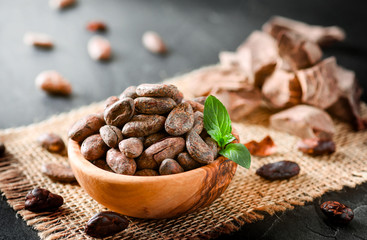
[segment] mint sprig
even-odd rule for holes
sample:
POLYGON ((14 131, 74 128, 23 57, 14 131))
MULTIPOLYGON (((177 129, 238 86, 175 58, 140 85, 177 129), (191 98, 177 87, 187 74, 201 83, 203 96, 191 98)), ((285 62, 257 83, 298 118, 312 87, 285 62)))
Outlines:
POLYGON ((232 130, 231 121, 228 113, 224 105, 214 96, 211 95, 206 98, 204 109, 204 127, 208 133, 218 144, 221 149, 220 154, 235 162, 241 166, 249 169, 251 161, 251 157, 249 152, 246 147, 242 144, 236 143, 230 143, 236 138, 231 134, 232 130))

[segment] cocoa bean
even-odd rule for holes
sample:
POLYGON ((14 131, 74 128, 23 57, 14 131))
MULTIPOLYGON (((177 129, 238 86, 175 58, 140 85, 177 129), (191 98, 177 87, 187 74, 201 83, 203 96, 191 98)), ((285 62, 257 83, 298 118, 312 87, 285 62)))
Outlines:
POLYGON ((327 216, 329 220, 338 224, 347 224, 351 221, 352 221, 354 217, 354 213, 352 209, 341 203, 336 201, 327 201, 323 203, 320 206, 321 211, 327 216))
POLYGON ((194 121, 194 113, 190 104, 186 102, 187 103, 182 103, 176 106, 169 114, 165 122, 165 129, 168 134, 175 136, 179 136, 184 134, 189 131, 193 127, 194 121))
POLYGON ((70 167, 62 164, 52 163, 46 163, 48 164, 43 164, 41 171, 43 174, 47 176, 51 179, 55 181, 68 183, 76 181, 75 177, 70 167))
POLYGON ((204 127, 204 117, 202 112, 198 111, 197 110, 194 114, 194 124, 192 130, 196 132, 196 133, 200 135, 204 127))
POLYGON ((206 96, 200 96, 202 97, 198 97, 191 100, 198 103, 199 103, 203 105, 205 105, 205 102, 207 98, 206 96))
POLYGON ((119 144, 119 148, 121 152, 121 153, 125 154, 126 157, 131 158, 136 158, 140 156, 143 151, 143 142, 139 139, 134 137, 123 140, 119 144))
POLYGON ((114 126, 110 125, 106 125, 102 127, 99 130, 101 137, 107 146, 111 148, 115 148, 123 139, 123 137, 122 133, 120 129, 114 126))
POLYGON ((159 166, 163 160, 169 158, 174 158, 185 149, 185 140, 181 137, 170 137, 152 145, 143 152, 146 153, 140 157, 143 158, 147 157, 147 158, 151 157, 156 161, 159 166))
POLYGON ((141 97, 166 97, 174 99, 179 99, 182 93, 181 94, 177 87, 171 84, 140 84, 136 89, 136 93, 141 97))
POLYGON ((102 115, 96 114, 91 114, 81 119, 75 123, 74 124, 70 129, 68 133, 68 137, 75 141, 79 142, 79 143, 83 141, 85 139, 93 134, 98 133, 99 129, 105 124, 105 122, 101 116, 102 115))
POLYGON ((271 163, 264 165, 258 169, 257 168, 256 174, 268 180, 279 180, 288 179, 299 174, 300 168, 298 164, 294 162, 290 161, 278 161, 280 162, 271 163))
POLYGON ((122 127, 125 123, 129 121, 134 114, 134 100, 130 98, 124 98, 114 103, 106 109, 105 108, 104 114, 104 118, 106 122, 108 125, 112 125, 118 127, 122 127))
POLYGON ((144 151, 138 159, 136 160, 137 168, 138 169, 142 170, 143 169, 158 169, 158 163, 153 159, 153 155, 149 155, 149 157, 144 151))
POLYGON ((155 133, 150 135, 145 138, 144 143, 144 148, 147 148, 156 143, 162 139, 168 136, 167 135, 165 132, 157 132, 159 133, 155 133))
POLYGON ((116 102, 120 100, 119 98, 115 96, 110 96, 112 97, 107 98, 104 103, 104 109, 108 108, 110 106, 116 102))
POLYGON ((335 143, 331 140, 323 140, 315 138, 310 138, 312 139, 303 139, 298 142, 298 150, 302 151, 302 152, 310 155, 315 156, 334 153, 336 149, 335 143))
POLYGON ((107 30, 107 26, 104 22, 100 21, 91 21, 89 22, 88 23, 86 27, 87 29, 88 30, 92 32, 103 32, 107 30))
POLYGON ((104 156, 106 152, 108 149, 108 147, 103 140, 99 134, 95 134, 91 136, 90 136, 84 140, 81 146, 81 152, 85 159, 90 160, 95 160, 104 156))
POLYGON ((187 150, 192 158, 200 163, 204 164, 208 164, 214 161, 214 158, 212 150, 204 141, 195 131, 190 131, 187 136, 186 139, 186 146, 187 150))
POLYGON ((51 70, 49 71, 44 71, 42 72, 36 77, 35 82, 36 86, 40 89, 51 95, 58 95, 67 96, 71 94, 72 92, 72 87, 69 81, 65 79, 62 75, 55 71, 51 70))
POLYGON ((139 97, 135 99, 134 100, 135 108, 137 112, 144 114, 165 114, 170 112, 176 105, 175 101, 171 98, 163 98, 143 97, 139 97))
POLYGON ((162 39, 158 34, 158 33, 152 31, 149 31, 145 32, 142 38, 142 42, 145 48, 151 52, 154 53, 158 54, 162 54, 166 52, 167 50, 165 45, 162 39))
POLYGON ((131 86, 127 88, 120 94, 122 95, 118 96, 122 99, 122 98, 126 98, 128 97, 134 99, 138 97, 137 93, 136 92, 136 86, 131 86))
POLYGON ((54 194, 47 190, 47 189, 40 188, 36 188, 32 190, 26 195, 25 202, 25 209, 34 212, 49 212, 56 211, 63 203, 63 199, 60 195, 54 194))
POLYGON ((111 148, 111 149, 107 151, 106 161, 109 167, 115 172, 119 174, 130 175, 134 175, 137 167, 136 162, 131 158, 126 157, 126 156, 119 151, 113 148, 111 148))
POLYGON ((158 132, 164 128, 164 125, 166 118, 162 116, 156 115, 135 115, 129 122, 125 124, 122 130, 123 135, 127 137, 141 137, 150 135, 154 133, 158 132))
POLYGON ((65 144, 61 137, 58 135, 54 133, 44 133, 38 137, 38 141, 41 146, 48 151, 54 153, 62 153, 65 149, 65 144))
POLYGON ((201 166, 201 164, 193 159, 187 152, 182 152, 184 153, 180 153, 177 158, 178 163, 180 164, 185 171, 188 171, 197 168, 201 166))
POLYGON ((203 112, 204 112, 204 105, 201 104, 197 102, 190 100, 184 100, 184 102, 188 102, 192 107, 194 112, 198 111, 203 112))
POLYGON ((135 174, 135 176, 159 176, 159 173, 156 171, 152 169, 144 169, 137 171, 135 174))
POLYGON ((128 227, 129 223, 128 219, 124 216, 120 214, 110 211, 104 211, 95 215, 88 221, 84 230, 86 234, 94 238, 104 238, 115 235, 116 234, 124 230, 128 227))
POLYGON ((177 161, 176 161, 172 159, 166 159, 164 160, 163 160, 159 168, 159 173, 162 175, 167 175, 180 173, 185 171, 184 170, 177 161))
POLYGON ((24 43, 28 45, 33 46, 40 48, 49 49, 53 47, 54 46, 52 38, 49 35, 41 33, 31 32, 27 32, 24 36, 24 43))
POLYGON ((180 91, 177 93, 179 94, 175 94, 177 95, 170 97, 177 103, 175 104, 180 104, 182 101, 184 97, 183 93, 180 91))
POLYGON ((61 9, 69 7, 75 4, 76 0, 50 0, 49 3, 50 7, 54 9, 61 9))
POLYGON ((101 36, 94 36, 89 40, 87 48, 88 50, 89 56, 94 60, 109 60, 111 57, 111 46, 109 41, 105 38, 101 36))
POLYGON ((216 141, 210 137, 206 137, 208 138, 205 138, 205 142, 209 147, 212 151, 214 159, 216 159, 218 155, 219 149, 219 147, 216 141))
POLYGON ((111 172, 113 172, 113 171, 107 164, 105 160, 101 159, 99 159, 91 161, 94 165, 104 170, 111 172))

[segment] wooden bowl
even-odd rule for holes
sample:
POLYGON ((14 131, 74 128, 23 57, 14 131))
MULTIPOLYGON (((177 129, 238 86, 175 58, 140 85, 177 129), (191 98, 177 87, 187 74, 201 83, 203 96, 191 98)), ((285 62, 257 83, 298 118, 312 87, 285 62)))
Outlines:
POLYGON ((87 192, 91 197, 101 204, 113 211, 132 217, 153 219, 170 218, 177 217, 194 211, 210 204, 225 191, 232 179, 237 169, 237 164, 221 156, 212 163, 208 165, 189 171, 177 174, 161 176, 134 176, 122 175, 106 171, 97 167, 83 157, 80 151, 80 145, 73 140, 69 140, 68 150, 69 160, 72 169, 78 182, 87 192))

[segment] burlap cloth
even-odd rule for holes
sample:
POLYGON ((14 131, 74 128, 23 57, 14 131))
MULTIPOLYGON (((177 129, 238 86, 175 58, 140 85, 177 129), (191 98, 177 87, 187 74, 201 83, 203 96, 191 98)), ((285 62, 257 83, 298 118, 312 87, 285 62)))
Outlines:
MULTIPOLYGON (((261 158, 253 157, 250 171, 238 166, 236 174, 229 187, 212 205, 196 212, 176 219, 166 220, 145 220, 130 218, 131 222, 130 227, 125 231, 117 235, 114 239, 186 239, 215 237, 223 233, 228 233, 238 230, 242 225, 263 219, 265 212, 272 214, 277 211, 292 209, 294 205, 302 205, 306 202, 310 201, 328 191, 341 189, 345 186, 353 187, 367 180, 367 132, 353 132, 347 124, 335 121, 336 129, 335 139, 338 151, 330 156, 314 157, 307 156, 296 150, 297 138, 288 134, 276 131, 268 128, 268 118, 270 113, 263 109, 259 109, 241 122, 234 123, 235 128, 240 132, 241 143, 251 140, 259 140, 270 134, 277 146, 278 152, 270 157, 261 158), (300 165, 301 171, 298 176, 288 180, 270 182, 261 178, 255 174, 256 169, 266 163, 285 159, 296 161, 300 165)), ((83 232, 84 225, 91 216, 105 208, 92 199, 79 185, 55 183, 40 173, 41 165, 46 162, 67 162, 67 158, 52 154, 40 148, 36 141, 39 134, 50 131, 60 134, 66 140, 67 131, 72 123, 86 114, 95 112, 102 107, 102 103, 97 103, 53 117, 43 122, 20 128, 0 130, 0 141, 6 142, 7 152, 7 157, 0 160, 0 188, 10 204, 24 219, 27 223, 37 230, 41 239, 54 239, 58 238, 77 239, 84 239, 88 238, 83 232), (24 210, 24 197, 28 191, 36 186, 43 187, 64 197, 65 202, 61 209, 54 213, 37 214, 24 210)), ((184 82, 194 73, 190 73, 171 80, 183 91, 186 97, 190 97, 190 87, 184 82)), ((367 116, 367 106, 362 104, 363 116, 367 116)))

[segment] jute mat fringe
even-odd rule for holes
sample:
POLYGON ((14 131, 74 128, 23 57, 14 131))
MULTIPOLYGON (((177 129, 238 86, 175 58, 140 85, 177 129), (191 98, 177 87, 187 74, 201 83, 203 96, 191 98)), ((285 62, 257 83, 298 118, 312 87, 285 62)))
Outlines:
MULTIPOLYGON (((176 219, 158 220, 146 220, 130 218, 131 223, 129 228, 112 239, 206 239, 239 230, 241 226, 264 218, 264 213, 274 214, 275 212, 293 208, 294 205, 302 205, 306 202, 310 201, 328 191, 339 190, 345 186, 354 187, 358 184, 367 181, 367 136, 366 132, 353 132, 348 125, 335 120, 337 152, 330 156, 312 157, 304 155, 296 149, 297 138, 293 136, 267 128, 270 112, 260 108, 243 121, 234 123, 235 128, 240 132, 241 143, 251 140, 259 140, 268 135, 273 138, 278 148, 278 152, 271 156, 264 158, 253 157, 251 169, 247 170, 239 166, 235 176, 228 189, 210 206, 188 215, 176 219), (289 180, 277 181, 272 182, 262 179, 255 174, 256 169, 263 164, 285 159, 296 161, 301 166, 301 171, 298 176, 289 180)), ((37 230, 41 239, 89 239, 83 232, 85 224, 91 216, 98 212, 106 209, 95 201, 77 184, 63 184, 54 182, 40 173, 41 165, 46 162, 67 163, 67 158, 45 151, 39 147, 36 141, 39 134, 50 131, 59 134, 66 140, 67 130, 74 121, 87 114, 95 112, 102 108, 103 103, 96 103, 67 113, 58 115, 40 123, 13 129, 0 130, 0 141, 5 141, 7 148, 7 153, 5 158, 0 159, 0 188, 10 204, 27 223, 37 230), (65 203, 56 213, 43 213, 37 214, 24 210, 24 197, 29 190, 36 186, 43 187, 64 197, 65 203)), ((171 80, 184 92, 185 96, 190 97, 190 87, 186 82, 195 72, 171 80)), ((367 117, 367 106, 362 104, 363 115, 367 117)), ((205 68, 197 71, 205 71, 211 68, 205 68)))

